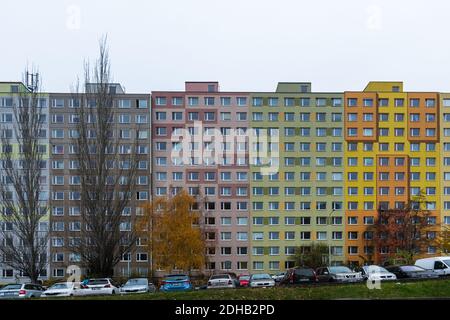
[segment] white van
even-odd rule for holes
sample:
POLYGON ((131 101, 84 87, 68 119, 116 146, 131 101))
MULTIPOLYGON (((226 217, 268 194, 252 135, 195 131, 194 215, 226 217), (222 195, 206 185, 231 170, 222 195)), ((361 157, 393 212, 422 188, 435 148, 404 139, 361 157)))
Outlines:
POLYGON ((442 257, 433 257, 429 258, 419 259, 415 262, 415 265, 423 268, 428 270, 432 270, 440 275, 444 276, 445 275, 450 275, 450 256, 446 256, 442 257))

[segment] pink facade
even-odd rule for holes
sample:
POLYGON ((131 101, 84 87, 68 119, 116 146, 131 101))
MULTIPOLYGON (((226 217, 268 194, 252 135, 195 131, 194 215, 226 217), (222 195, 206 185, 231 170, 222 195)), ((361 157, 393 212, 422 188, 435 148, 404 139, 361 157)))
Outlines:
POLYGON ((187 82, 185 92, 152 92, 153 168, 153 196, 169 194, 183 188, 202 199, 205 226, 208 242, 208 262, 205 269, 211 272, 223 270, 232 271, 239 274, 248 272, 250 251, 249 244, 249 227, 251 222, 249 218, 249 185, 248 142, 244 134, 248 128, 248 93, 218 92, 219 86, 217 82, 187 82), (216 155, 218 162, 208 162, 209 155, 216 155), (217 149, 218 145, 227 150, 226 153, 217 149), (185 137, 184 132, 192 133, 190 137, 185 137), (237 131, 240 136, 236 138, 233 133, 237 131), (229 158, 224 162, 223 157, 229 158), (182 144, 189 139, 188 143, 182 144))

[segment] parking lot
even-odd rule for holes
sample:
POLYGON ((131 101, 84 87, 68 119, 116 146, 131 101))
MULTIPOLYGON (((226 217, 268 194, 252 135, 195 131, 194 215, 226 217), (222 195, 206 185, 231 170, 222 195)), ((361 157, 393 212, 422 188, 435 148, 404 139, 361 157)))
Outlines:
POLYGON ((307 300, 352 299, 395 299, 432 298, 450 298, 450 278, 441 278, 432 280, 401 280, 390 282, 383 282, 379 289, 369 289, 366 283, 351 283, 347 284, 333 283, 281 286, 277 286, 269 288, 260 288, 216 289, 194 290, 183 292, 162 292, 121 295, 110 295, 62 298, 64 299, 115 300, 307 300))

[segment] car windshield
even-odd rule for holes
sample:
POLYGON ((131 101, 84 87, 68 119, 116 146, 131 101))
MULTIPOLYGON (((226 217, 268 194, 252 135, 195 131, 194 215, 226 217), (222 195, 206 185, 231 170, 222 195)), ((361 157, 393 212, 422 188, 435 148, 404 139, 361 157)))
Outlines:
POLYGON ((449 268, 450 266, 450 260, 448 259, 444 260, 441 261, 444 262, 449 268))
POLYGON ((366 273, 389 273, 389 271, 382 267, 374 265, 370 266, 364 266, 363 269, 366 273))
POLYGON ((21 284, 11 284, 9 285, 8 285, 2 288, 1 290, 20 290, 22 286, 21 284))
POLYGON ((165 278, 166 281, 179 281, 188 280, 188 277, 185 275, 170 275, 165 278))
POLYGON ((148 280, 146 279, 131 279, 126 282, 125 286, 129 286, 142 285, 146 285, 148 284, 148 280))
POLYGON ((214 275, 212 276, 211 276, 210 280, 223 279, 228 279, 230 278, 229 275, 214 275))
POLYGON ((417 266, 400 266, 401 270, 407 272, 412 272, 423 271, 426 270, 417 266))
POLYGON ((241 276, 240 275, 239 280, 249 280, 250 278, 251 277, 246 275, 245 276, 241 276))
POLYGON ((311 269, 295 269, 295 274, 299 275, 303 275, 308 276, 313 275, 313 270, 311 269))
POLYGON ((50 290, 57 289, 65 289, 69 288, 68 284, 66 283, 58 283, 56 284, 55 284, 49 288, 50 290))
POLYGON ((256 280, 271 279, 271 276, 268 274, 255 274, 251 276, 252 280, 256 280))
POLYGON ((104 285, 108 284, 108 280, 106 279, 91 279, 90 281, 89 279, 88 285, 104 285))
POLYGON ((339 266, 335 267, 329 267, 330 272, 333 273, 351 273, 352 271, 347 267, 342 266, 339 266))

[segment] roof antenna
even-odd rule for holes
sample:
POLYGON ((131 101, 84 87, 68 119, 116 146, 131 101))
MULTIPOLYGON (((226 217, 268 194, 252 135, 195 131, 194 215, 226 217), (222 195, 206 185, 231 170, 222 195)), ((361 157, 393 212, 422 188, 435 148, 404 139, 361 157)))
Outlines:
POLYGON ((26 72, 26 87, 32 92, 36 91, 37 87, 38 89, 39 77, 39 73, 31 73, 27 71, 26 72))

